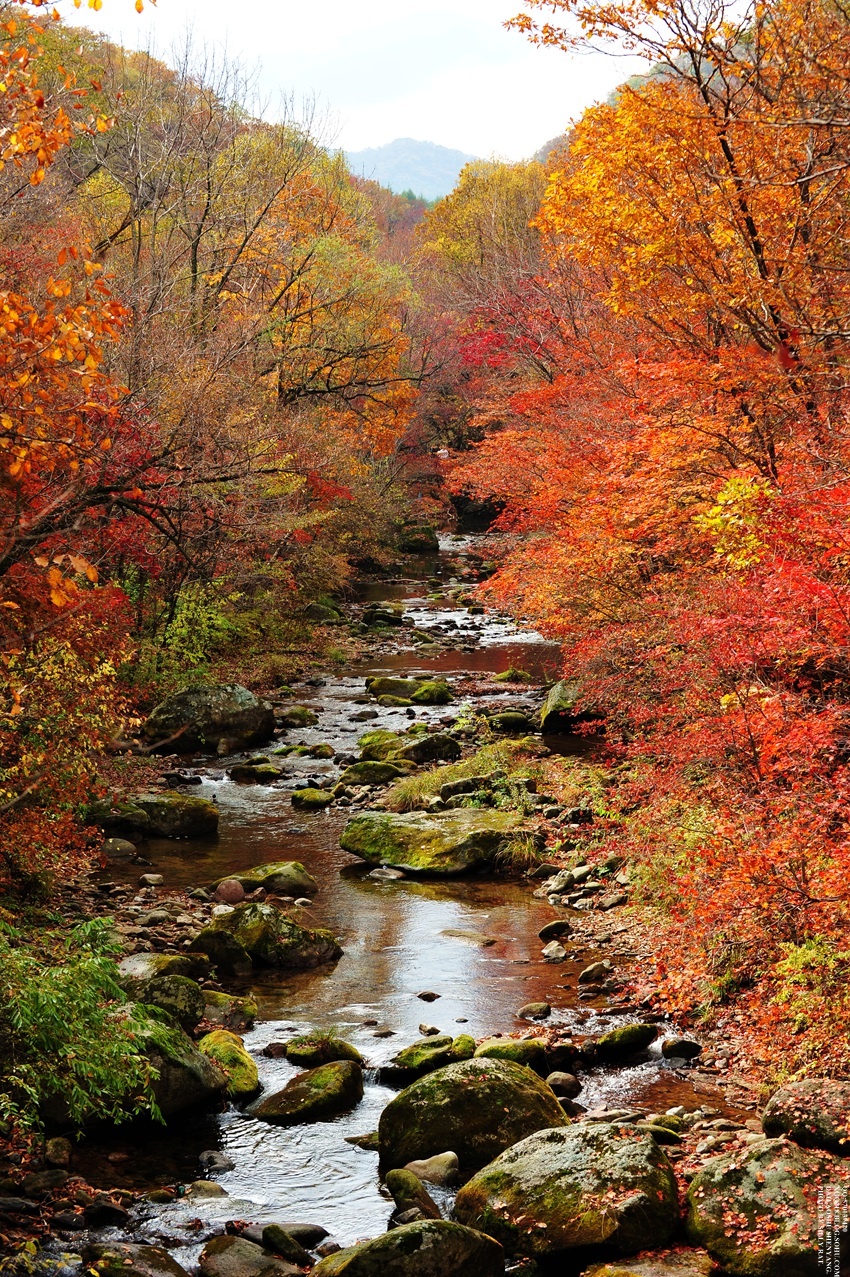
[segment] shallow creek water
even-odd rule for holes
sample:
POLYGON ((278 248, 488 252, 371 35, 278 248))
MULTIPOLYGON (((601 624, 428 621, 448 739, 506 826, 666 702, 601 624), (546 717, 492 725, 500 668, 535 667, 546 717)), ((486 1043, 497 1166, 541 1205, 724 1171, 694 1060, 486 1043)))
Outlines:
MULTIPOLYGON (((202 886, 230 871, 278 860, 300 859, 320 883, 313 906, 295 911, 306 923, 330 927, 340 938, 345 954, 335 966, 307 972, 270 971, 231 991, 251 991, 259 1003, 259 1019, 244 1041, 257 1060, 264 1088, 277 1091, 298 1070, 261 1054, 264 1045, 314 1027, 333 1028, 359 1048, 369 1063, 364 1099, 355 1111, 334 1121, 286 1129, 253 1120, 235 1106, 163 1129, 140 1128, 89 1144, 83 1158, 93 1182, 140 1187, 198 1179, 200 1151, 218 1148, 233 1160, 235 1169, 213 1175, 231 1196, 151 1209, 144 1229, 150 1238, 181 1247, 180 1262, 190 1262, 199 1219, 304 1220, 322 1224, 342 1244, 384 1232, 392 1204, 379 1191, 376 1154, 345 1143, 345 1137, 374 1130, 382 1109, 395 1092, 376 1084, 374 1070, 419 1035, 420 1023, 435 1024, 441 1032, 481 1035, 530 1027, 515 1018, 517 1007, 540 998, 553 1003, 553 1022, 590 1034, 623 1022, 605 1013, 605 1002, 578 1004, 575 988, 578 970, 605 953, 585 949, 579 961, 553 966, 542 961, 537 933, 557 913, 522 880, 471 878, 445 882, 377 881, 339 847, 339 832, 349 816, 339 808, 312 815, 292 811, 291 790, 309 777, 336 776, 334 762, 287 758, 284 779, 271 787, 237 785, 224 775, 230 759, 198 764, 204 783, 190 792, 215 799, 222 815, 216 842, 150 841, 143 852, 171 888, 202 886), (443 935, 446 928, 483 934, 494 944, 443 935), (440 996, 428 1004, 415 995, 427 989, 440 996)), ((403 709, 378 709, 376 718, 360 720, 367 674, 444 674, 449 680, 522 667, 543 679, 558 673, 558 649, 498 616, 474 616, 450 599, 428 600, 425 578, 452 574, 450 560, 469 550, 471 541, 454 539, 439 557, 419 563, 422 578, 370 587, 367 597, 402 600, 421 630, 453 620, 452 642, 475 641, 474 651, 446 650, 431 656, 408 649, 326 677, 322 686, 297 686, 295 700, 319 713, 318 726, 286 733, 286 744, 330 742, 338 752, 355 752, 358 734, 376 727, 404 728, 409 722, 403 709)), ((707 1099, 652 1053, 641 1064, 587 1074, 580 1100, 587 1107, 697 1107, 707 1099)), ((554 737, 546 743, 563 754, 587 751, 586 740, 554 737)), ((456 706, 417 710, 417 721, 435 721, 456 706)), ((526 689, 508 686, 497 696, 513 703, 527 697, 526 689)))

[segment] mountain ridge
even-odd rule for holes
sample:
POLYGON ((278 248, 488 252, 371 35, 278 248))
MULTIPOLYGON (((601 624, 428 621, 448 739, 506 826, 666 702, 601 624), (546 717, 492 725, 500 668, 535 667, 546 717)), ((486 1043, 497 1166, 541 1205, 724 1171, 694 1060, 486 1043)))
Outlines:
POLYGON ((398 138, 381 146, 343 152, 350 169, 359 176, 377 181, 398 194, 408 190, 429 201, 442 198, 451 192, 464 165, 480 157, 434 143, 411 138, 398 138))

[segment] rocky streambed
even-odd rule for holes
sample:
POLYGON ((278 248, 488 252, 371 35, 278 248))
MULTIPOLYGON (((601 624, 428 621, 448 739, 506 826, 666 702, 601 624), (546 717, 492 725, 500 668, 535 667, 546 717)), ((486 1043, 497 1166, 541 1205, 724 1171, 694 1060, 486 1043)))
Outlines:
MULTIPOLYGON (((556 869, 543 850, 593 819, 590 805, 570 806, 539 790, 532 774, 542 756, 592 760, 598 744, 569 732, 570 687, 559 685, 539 734, 544 685, 558 678, 558 651, 465 598, 480 569, 475 541, 455 540, 436 558, 413 560, 406 578, 369 587, 352 614, 372 654, 357 665, 310 677, 257 709, 238 692, 234 711, 188 737, 197 753, 164 760, 160 788, 114 799, 101 809, 110 863, 93 887, 124 938, 123 979, 132 996, 165 1009, 187 1032, 182 1051, 161 1060, 160 1102, 169 1122, 93 1133, 44 1170, 65 1179, 33 1190, 58 1201, 51 1263, 81 1273, 77 1255, 98 1272, 246 1277, 270 1273, 362 1274, 565 1273, 708 1274, 716 1271, 781 1277, 817 1271, 815 1184, 842 1180, 836 1149, 805 1153, 783 1137, 767 1140, 752 1107, 730 1104, 714 1083, 709 1052, 628 999, 627 984, 639 929, 628 910, 628 880, 617 864, 556 869), (645 1250, 656 1252, 650 1267, 592 1265, 645 1250), (407 811, 389 810, 402 783, 407 811)), ((153 722, 160 739, 181 732, 179 706, 153 722)))

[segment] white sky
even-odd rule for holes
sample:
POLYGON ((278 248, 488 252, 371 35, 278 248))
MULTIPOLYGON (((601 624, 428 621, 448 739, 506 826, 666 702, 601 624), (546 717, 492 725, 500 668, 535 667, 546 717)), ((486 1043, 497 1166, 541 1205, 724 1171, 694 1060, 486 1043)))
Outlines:
POLYGON ((73 10, 66 1, 60 9, 69 20, 91 27, 130 47, 149 47, 165 60, 191 29, 195 46, 226 49, 247 68, 258 68, 261 92, 272 116, 284 95, 300 100, 313 95, 331 118, 329 142, 353 151, 404 137, 432 141, 481 156, 526 157, 559 133, 591 103, 605 98, 618 84, 644 65, 637 59, 592 55, 576 56, 532 47, 522 35, 504 30, 501 23, 522 8, 521 0, 242 0, 161 0, 137 16, 131 0, 104 0, 102 11, 73 10))

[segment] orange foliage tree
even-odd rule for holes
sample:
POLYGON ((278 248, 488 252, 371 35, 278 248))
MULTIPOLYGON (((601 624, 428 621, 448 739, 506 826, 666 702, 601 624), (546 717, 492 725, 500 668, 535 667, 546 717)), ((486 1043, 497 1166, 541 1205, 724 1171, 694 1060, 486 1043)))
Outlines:
POLYGON ((653 69, 583 117, 553 167, 537 223, 544 238, 543 284, 572 269, 561 311, 572 319, 554 380, 526 377, 508 416, 454 481, 504 503, 510 550, 491 588, 564 643, 567 672, 581 677, 585 702, 606 710, 610 743, 631 759, 605 848, 630 852, 648 889, 666 903, 682 959, 659 972, 672 1005, 694 1008, 737 996, 761 1034, 765 1057, 844 1068, 847 1054, 836 1029, 844 1014, 849 902, 847 844, 850 629, 847 347, 850 294, 846 243, 850 24, 842 10, 819 0, 789 0, 721 12, 676 0, 613 6, 542 0, 529 6, 561 18, 559 25, 522 14, 514 23, 541 43, 567 48, 608 39, 644 53, 653 69))

